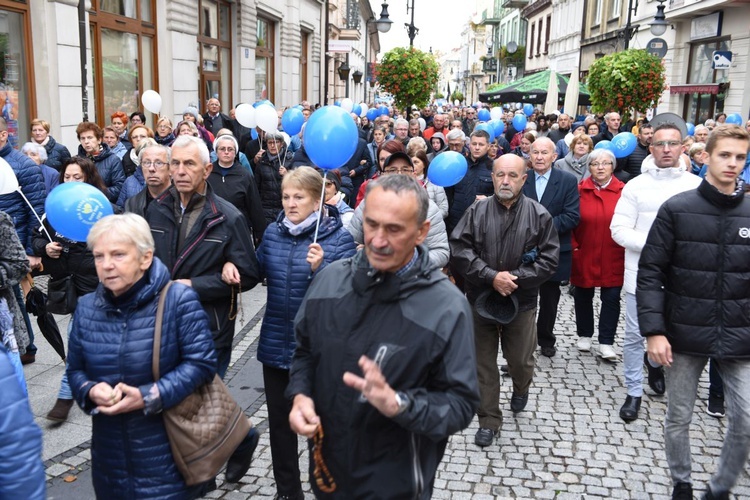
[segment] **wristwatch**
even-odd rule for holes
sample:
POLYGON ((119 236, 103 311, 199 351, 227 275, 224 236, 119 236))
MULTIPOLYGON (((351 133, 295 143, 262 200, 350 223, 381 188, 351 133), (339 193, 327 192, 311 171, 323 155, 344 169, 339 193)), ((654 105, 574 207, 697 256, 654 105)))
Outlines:
POLYGON ((398 406, 398 410, 396 415, 399 415, 406 411, 411 405, 411 401, 405 393, 401 392, 395 392, 395 399, 398 406))

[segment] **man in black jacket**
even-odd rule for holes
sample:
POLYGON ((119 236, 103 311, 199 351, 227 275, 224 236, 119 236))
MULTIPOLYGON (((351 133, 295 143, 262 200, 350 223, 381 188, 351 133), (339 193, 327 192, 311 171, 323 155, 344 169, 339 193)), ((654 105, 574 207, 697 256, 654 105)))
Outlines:
MULTIPOLYGON (((286 395, 294 401, 290 417, 291 428, 298 434, 323 440, 315 447, 327 467, 320 479, 334 479, 336 491, 328 496, 317 481, 310 481, 316 498, 431 498, 435 475, 449 436, 468 426, 479 401, 470 308, 465 298, 440 270, 431 265, 426 247, 421 246, 431 225, 426 219, 429 201, 425 188, 412 176, 394 174, 382 176, 368 185, 364 214, 365 246, 355 257, 332 263, 314 278, 295 320, 297 344, 286 395), (434 304, 451 304, 437 309, 434 304)), ((319 461, 310 459, 310 478, 319 461)))
POLYGON ((162 145, 154 144, 152 145, 147 145, 140 151, 139 155, 140 167, 146 184, 142 191, 127 200, 124 207, 126 212, 132 212, 144 217, 149 204, 162 193, 170 187, 171 183, 171 179, 169 170, 171 151, 168 147, 162 145))
POLYGON ((631 180, 641 174, 641 169, 643 161, 650 153, 650 147, 654 133, 653 126, 649 124, 643 124, 639 129, 637 137, 637 144, 635 150, 628 156, 617 160, 617 166, 615 172, 615 177, 624 182, 631 180))
POLYGON ((611 141, 613 137, 619 133, 621 122, 621 117, 619 113, 615 112, 609 112, 604 117, 604 122, 602 125, 602 129, 599 134, 598 134, 592 138, 594 145, 603 140, 611 141))
POLYGON ((465 278, 467 298, 475 307, 473 313, 478 376, 480 384, 481 403, 478 412, 480 430, 475 434, 475 444, 483 447, 491 444, 502 423, 502 413, 498 404, 500 385, 497 357, 500 342, 513 384, 511 410, 515 413, 525 409, 535 366, 534 353, 537 344, 534 323, 539 286, 553 275, 557 266, 559 253, 559 242, 552 218, 543 206, 523 194, 522 189, 527 175, 524 160, 516 155, 503 155, 493 164, 493 179, 495 195, 478 201, 468 209, 451 235, 452 267, 465 278), (477 298, 482 292, 492 289, 505 297, 512 296, 517 300, 517 315, 503 324, 483 318, 477 311, 477 298), (535 258, 524 259, 524 254, 535 252, 535 258))
POLYGON ((254 287, 259 279, 259 269, 248 225, 241 213, 232 205, 214 194, 206 180, 212 169, 208 149, 201 139, 190 136, 181 136, 173 143, 170 170, 174 185, 155 199, 148 207, 145 217, 149 224, 155 241, 155 254, 170 270, 173 279, 192 287, 196 291, 209 318, 218 358, 218 374, 223 377, 229 365, 239 294, 254 287), (237 287, 229 285, 222 280, 223 265, 231 261, 238 270, 237 287))
POLYGON ((204 127, 208 130, 215 136, 217 135, 219 131, 223 128, 233 129, 234 124, 230 117, 221 112, 221 106, 219 100, 216 98, 210 98, 207 102, 207 112, 202 116, 204 120, 204 127))
POLYGON ((674 486, 673 498, 692 498, 690 437, 689 432, 700 377, 709 358, 716 363, 723 379, 729 424, 719 461, 704 498, 728 499, 730 490, 744 470, 750 451, 750 301, 747 277, 750 272, 750 200, 744 194, 744 182, 739 179, 750 147, 750 135, 740 127, 727 125, 719 127, 712 132, 706 148, 710 155, 708 173, 697 189, 675 195, 662 205, 652 226, 640 258, 636 293, 640 331, 647 338, 649 358, 665 367, 668 404, 665 422, 665 450, 674 486))

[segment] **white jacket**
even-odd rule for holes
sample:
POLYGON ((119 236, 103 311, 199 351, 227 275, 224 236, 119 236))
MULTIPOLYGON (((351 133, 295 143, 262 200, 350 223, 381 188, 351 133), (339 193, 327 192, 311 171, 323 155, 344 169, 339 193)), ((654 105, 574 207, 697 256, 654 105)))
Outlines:
POLYGON ((649 155, 643 162, 642 175, 638 176, 626 184, 616 207, 610 226, 613 240, 625 248, 625 263, 624 286, 625 292, 635 294, 639 259, 650 229, 661 205, 672 196, 698 187, 701 182, 701 178, 689 172, 682 163, 679 167, 667 168, 660 168, 655 165, 653 156, 649 155))

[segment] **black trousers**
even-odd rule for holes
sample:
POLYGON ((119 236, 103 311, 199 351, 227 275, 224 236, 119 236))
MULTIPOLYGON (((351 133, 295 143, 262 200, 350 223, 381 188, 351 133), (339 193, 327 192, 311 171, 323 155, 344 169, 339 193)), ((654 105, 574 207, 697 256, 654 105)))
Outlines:
POLYGON ((264 386, 268 411, 269 431, 274 478, 279 496, 288 496, 294 498, 302 498, 302 492, 299 467, 298 437, 291 429, 289 423, 289 415, 293 404, 283 395, 289 383, 289 371, 270 367, 263 365, 264 386))
POLYGON ((540 347, 550 347, 555 345, 556 339, 554 333, 554 329, 559 301, 561 296, 560 286, 560 282, 554 281, 547 281, 540 286, 539 293, 539 304, 537 320, 537 342, 540 347))

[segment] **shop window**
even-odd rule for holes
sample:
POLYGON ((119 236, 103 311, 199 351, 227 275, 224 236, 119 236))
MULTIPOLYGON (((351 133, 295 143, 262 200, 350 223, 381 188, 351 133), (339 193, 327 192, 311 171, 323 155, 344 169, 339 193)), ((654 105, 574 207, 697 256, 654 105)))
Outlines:
POLYGON ((302 30, 301 35, 301 43, 300 66, 300 101, 309 100, 308 78, 310 33, 302 30))
POLYGON ((256 101, 267 99, 273 101, 274 77, 274 61, 275 39, 275 31, 273 22, 264 18, 259 17, 257 21, 256 34, 255 67, 255 83, 256 101))
POLYGON ((139 96, 147 89, 159 90, 156 76, 156 51, 153 0, 94 0, 90 13, 90 34, 92 59, 91 63, 93 78, 95 113, 96 123, 109 124, 111 114, 119 110, 129 115, 136 111, 143 111, 139 96))
POLYGON ((6 9, 0 2, 0 106, 2 106, 2 116, 7 122, 9 143, 16 148, 26 141, 29 135, 30 116, 34 111, 34 97, 31 93, 33 89, 29 87, 28 82, 33 81, 31 60, 26 58, 32 53, 29 34, 30 30, 28 23, 28 7, 14 1, 14 7, 18 5, 18 10, 6 9))
MULTIPOLYGON (((730 39, 725 39, 691 44, 687 78, 687 84, 708 84, 727 83, 729 79, 729 70, 716 70, 712 68, 712 59, 713 51, 720 50, 727 51, 731 50, 731 43, 730 39)), ((713 118, 724 110, 726 90, 719 88, 717 93, 692 93, 685 96, 683 115, 686 120, 696 124, 703 123, 706 119, 713 118)))
POLYGON ((205 104, 209 98, 218 98, 224 110, 228 110, 231 106, 231 43, 230 4, 223 0, 200 0, 199 10, 200 16, 200 32, 198 38, 200 58, 200 111, 205 111, 205 104))

